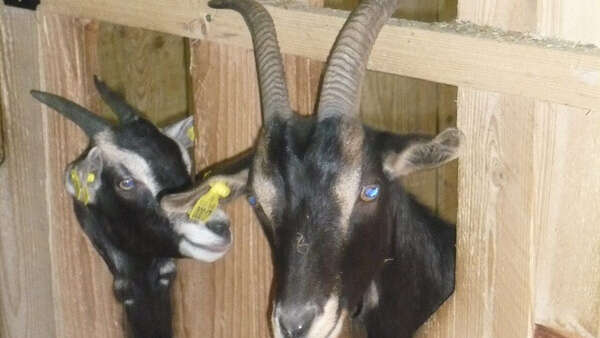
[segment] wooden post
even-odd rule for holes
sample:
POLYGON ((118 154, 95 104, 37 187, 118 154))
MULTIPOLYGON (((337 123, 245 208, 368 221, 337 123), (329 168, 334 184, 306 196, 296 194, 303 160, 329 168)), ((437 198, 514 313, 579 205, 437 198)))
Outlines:
MULTIPOLYGON (((599 166, 600 143, 596 132, 600 117, 597 113, 529 99, 460 88, 458 100, 458 125, 467 135, 467 150, 460 160, 459 181, 459 229, 457 285, 454 337, 533 337, 536 322, 572 337, 595 337, 600 333, 597 320, 600 309, 599 293, 600 236, 597 230, 597 221, 600 217, 597 198, 600 185, 595 168, 599 166)), ((459 5, 460 19, 516 30, 536 32, 546 35, 588 42, 600 42, 596 20, 580 20, 584 16, 597 17, 600 13, 600 6, 595 3, 568 3, 560 0, 534 1, 480 1, 460 0, 459 5)))
POLYGON ((30 97, 29 90, 40 86, 40 70, 38 50, 38 26, 35 12, 6 7, 0 3, 0 92, 4 122, 6 159, 0 167, 0 276, 0 291, 0 336, 31 338, 56 336, 50 249, 48 240, 49 232, 47 190, 46 180, 48 167, 45 155, 45 147, 47 140, 41 106, 30 97))

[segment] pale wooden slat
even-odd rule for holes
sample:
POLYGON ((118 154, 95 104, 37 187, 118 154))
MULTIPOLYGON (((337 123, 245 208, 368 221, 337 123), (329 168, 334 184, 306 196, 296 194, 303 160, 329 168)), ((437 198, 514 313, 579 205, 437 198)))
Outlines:
MULTIPOLYGON (((112 277, 102 260, 80 229, 72 208, 72 200, 65 191, 63 181, 64 169, 68 162, 75 160, 87 145, 87 139, 75 125, 50 109, 42 107, 47 137, 46 156, 48 167, 44 177, 49 183, 48 195, 51 253, 56 316, 56 337, 122 337, 122 308, 115 302, 112 290, 112 277)), ((92 76, 97 70, 97 61, 95 57, 97 26, 92 23, 88 25, 73 18, 41 14, 38 18, 40 25, 40 62, 42 81, 41 89, 61 95, 95 110, 98 106, 97 98, 92 82, 92 76), (86 47, 93 46, 90 51, 86 47)))
MULTIPOLYGON (((413 77, 432 81, 536 98, 585 108, 600 109, 600 53, 597 48, 585 52, 577 49, 559 48, 546 41, 539 41, 517 34, 506 34, 481 27, 466 25, 431 25, 392 20, 381 32, 369 62, 369 69, 413 77)), ((251 48, 251 43, 247 29, 240 16, 230 11, 217 11, 207 8, 206 1, 168 0, 148 2, 143 0, 127 1, 106 0, 98 1, 60 0, 46 0, 40 10, 93 18, 129 25, 251 48)), ((274 18, 283 52, 324 61, 337 34, 348 12, 319 9, 312 9, 286 4, 290 9, 273 6, 267 6, 274 18)), ((513 11, 497 11, 497 16, 513 11)))
POLYGON ((8 338, 34 338, 55 336, 54 310, 48 224, 48 203, 46 199, 46 175, 47 165, 44 154, 46 140, 40 107, 29 95, 29 89, 39 86, 38 26, 34 12, 4 6, 0 4, 0 100, 2 106, 7 158, 0 168, 0 336, 8 338))
MULTIPOLYGON (((593 111, 569 108, 561 105, 538 102, 536 106, 536 135, 534 169, 537 174, 536 187, 536 213, 534 217, 536 248, 534 257, 536 265, 535 276, 535 321, 567 337, 600 337, 600 233, 597 228, 600 217, 600 182, 597 174, 600 163, 600 139, 597 131, 600 124, 600 111, 593 111)), ((566 38, 580 40, 585 43, 600 43, 600 22, 592 19, 600 16, 600 3, 593 0, 583 0, 574 2, 561 0, 544 0, 538 2, 538 29, 541 33, 566 38)))
MULTIPOLYGON (((188 106, 186 93, 187 89, 187 78, 184 39, 177 36, 124 26, 101 23, 99 30, 98 49, 99 69, 100 75, 108 85, 123 94, 127 101, 143 112, 146 117, 161 126, 187 114, 188 106)), ((114 118, 108 106, 103 104, 102 111, 104 116, 110 116, 114 118)))
MULTIPOLYGON (((457 288, 455 299, 454 337, 530 337, 532 332, 533 284, 531 257, 534 250, 533 246, 531 216, 533 212, 533 184, 536 176, 532 169, 533 147, 535 126, 533 112, 535 105, 533 100, 516 96, 502 95, 460 87, 458 93, 458 126, 466 135, 465 151, 459 159, 459 199, 457 261, 457 288)), ((459 0, 459 19, 474 21, 479 24, 485 24, 525 30, 535 28, 536 13, 530 7, 532 1, 509 0, 501 2, 490 0, 459 0)))
MULTIPOLYGON (((200 332, 203 337, 220 338, 255 337, 269 337, 269 329, 267 324, 271 275, 270 250, 259 225, 243 198, 226 208, 231 218, 234 243, 232 250, 221 260, 209 265, 195 262, 181 262, 182 269, 177 280, 182 299, 177 310, 182 316, 177 322, 177 334, 181 337, 197 337, 200 332)), ((207 42, 191 41, 191 64, 190 68, 198 134, 196 145, 197 166, 201 167, 232 156, 250 147, 257 134, 261 119, 256 76, 252 51, 235 47, 219 45, 207 42)))

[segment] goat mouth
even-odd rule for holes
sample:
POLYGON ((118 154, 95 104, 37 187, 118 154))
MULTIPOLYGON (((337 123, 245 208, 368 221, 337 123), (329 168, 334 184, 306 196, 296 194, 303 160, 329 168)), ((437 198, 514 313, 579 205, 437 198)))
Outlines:
POLYGON ((213 253, 221 253, 225 252, 229 250, 231 246, 231 241, 229 240, 223 242, 225 243, 221 244, 215 244, 211 245, 201 244, 193 241, 189 239, 184 236, 182 236, 182 240, 189 244, 195 248, 204 250, 213 253))

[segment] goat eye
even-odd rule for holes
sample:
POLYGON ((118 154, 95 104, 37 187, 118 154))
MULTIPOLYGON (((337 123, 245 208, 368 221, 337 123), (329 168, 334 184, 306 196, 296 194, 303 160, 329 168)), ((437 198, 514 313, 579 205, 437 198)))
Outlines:
POLYGON ((120 181, 118 185, 120 189, 125 190, 131 190, 135 185, 135 183, 133 179, 131 178, 127 178, 121 181, 120 181))
POLYGON ((257 202, 256 197, 252 195, 249 195, 247 199, 249 204, 254 207, 255 205, 256 207, 257 202))
POLYGON ((380 186, 378 185, 368 185, 363 187, 361 192, 360 197, 363 201, 370 202, 375 200, 378 196, 380 192, 380 186))

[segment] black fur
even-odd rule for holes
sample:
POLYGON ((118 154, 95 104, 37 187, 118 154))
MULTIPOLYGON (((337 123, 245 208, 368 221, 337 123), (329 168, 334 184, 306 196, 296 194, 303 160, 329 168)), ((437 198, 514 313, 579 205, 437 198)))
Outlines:
MULTIPOLYGON (((342 132, 339 119, 331 119, 316 123, 316 117, 297 117, 287 122, 275 120, 266 131, 269 142, 267 152, 268 158, 262 170, 276 187, 277 193, 274 216, 268 218, 259 202, 254 208, 272 246, 275 278, 275 299, 283 307, 300 308, 309 302, 321 309, 331 294, 339 294, 341 306, 358 321, 364 325, 371 338, 410 337, 449 296, 454 290, 455 231, 453 226, 436 217, 403 189, 398 182, 386 176, 382 168, 383 158, 390 151, 399 153, 415 140, 423 140, 423 135, 398 135, 363 127, 362 170, 361 185, 380 184, 381 190, 378 200, 371 202, 362 201, 357 195, 349 225, 336 224, 341 211, 333 188, 345 164, 340 145, 342 132), (374 282, 379 292, 379 304, 372 308, 366 303, 369 288, 374 282)), ((231 168, 243 169, 253 168, 246 157, 243 161, 235 162, 223 171, 235 173, 231 168)), ((250 169, 247 192, 252 196, 253 177, 255 173, 250 169)))

